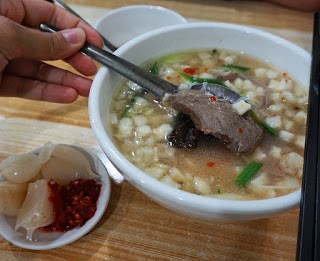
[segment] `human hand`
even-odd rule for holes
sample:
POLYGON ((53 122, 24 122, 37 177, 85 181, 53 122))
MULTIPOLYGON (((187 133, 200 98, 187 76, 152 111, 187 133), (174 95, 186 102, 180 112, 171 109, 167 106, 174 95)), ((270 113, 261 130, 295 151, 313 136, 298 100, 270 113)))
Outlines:
POLYGON ((84 96, 88 96, 92 80, 55 67, 41 61, 45 60, 55 60, 62 59, 66 61, 82 74, 87 76, 92 75, 96 72, 96 67, 92 59, 77 52, 81 49, 86 40, 91 43, 101 47, 103 45, 102 40, 97 32, 84 22, 64 9, 46 1, 42 0, 6 0, 0 2, 0 30, 1 34, 0 49, 0 96, 26 98, 34 100, 40 100, 53 102, 68 103, 75 101, 79 95, 84 96), (66 29, 56 33, 45 33, 38 30, 40 23, 48 23, 58 28, 66 29))

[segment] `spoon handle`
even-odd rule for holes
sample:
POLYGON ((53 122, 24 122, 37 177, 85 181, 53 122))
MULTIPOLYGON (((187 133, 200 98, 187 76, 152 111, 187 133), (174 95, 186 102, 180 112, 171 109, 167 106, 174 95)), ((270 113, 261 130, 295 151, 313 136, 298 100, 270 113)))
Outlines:
MULTIPOLYGON (((55 0, 55 2, 56 2, 68 11, 76 16, 86 23, 89 24, 88 22, 77 13, 69 6, 63 1, 61 0, 55 0)), ((103 41, 105 46, 113 52, 118 48, 115 46, 109 41, 101 34, 99 33, 103 41)))
MULTIPOLYGON (((174 85, 166 81, 161 78, 154 75, 130 62, 123 59, 105 50, 91 44, 86 43, 80 51, 88 56, 104 65, 130 80, 139 85, 143 88, 161 98, 163 98, 166 93, 172 93, 177 91, 177 86, 174 85)), ((47 32, 56 32, 60 30, 50 25, 46 24, 41 24, 40 27, 41 30, 47 32)))

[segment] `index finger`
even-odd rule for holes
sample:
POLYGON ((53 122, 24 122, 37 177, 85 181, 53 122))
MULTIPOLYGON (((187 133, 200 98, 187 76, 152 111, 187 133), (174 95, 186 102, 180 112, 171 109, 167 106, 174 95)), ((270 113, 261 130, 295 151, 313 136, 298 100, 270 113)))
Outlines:
POLYGON ((22 0, 25 10, 25 16, 22 24, 32 27, 38 28, 41 23, 48 23, 60 29, 66 29, 76 27, 82 28, 85 32, 87 37, 87 41, 91 43, 99 46, 103 46, 103 42, 98 32, 85 22, 76 16, 72 14, 63 8, 46 1, 42 0, 22 0))

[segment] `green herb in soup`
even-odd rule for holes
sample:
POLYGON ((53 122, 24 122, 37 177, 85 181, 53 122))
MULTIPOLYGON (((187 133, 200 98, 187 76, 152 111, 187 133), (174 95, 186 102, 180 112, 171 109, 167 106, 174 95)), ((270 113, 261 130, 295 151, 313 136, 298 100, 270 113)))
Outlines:
MULTIPOLYGON (((303 169, 303 160, 307 103, 307 89, 289 76, 287 72, 278 70, 271 65, 245 54, 221 49, 207 50, 191 50, 186 52, 171 54, 149 62, 144 67, 150 71, 178 86, 179 91, 189 90, 195 79, 199 79, 203 82, 212 82, 220 84, 239 93, 244 100, 251 105, 251 110, 244 113, 264 129, 264 134, 261 142, 251 151, 244 153, 238 153, 228 149, 218 137, 200 134, 201 138, 193 149, 172 147, 168 137, 176 130, 176 123, 180 116, 179 112, 173 109, 152 94, 143 91, 131 82, 126 82, 118 88, 114 95, 110 111, 111 128, 114 140, 118 148, 131 162, 154 178, 173 187, 193 193, 212 197, 230 199, 256 199, 271 198, 292 192, 300 188, 300 181, 303 169)), ((244 130, 238 127, 237 131, 241 134, 244 130)), ((189 135, 199 134, 199 129, 189 135)), ((216 100, 213 96, 209 99, 216 100)))

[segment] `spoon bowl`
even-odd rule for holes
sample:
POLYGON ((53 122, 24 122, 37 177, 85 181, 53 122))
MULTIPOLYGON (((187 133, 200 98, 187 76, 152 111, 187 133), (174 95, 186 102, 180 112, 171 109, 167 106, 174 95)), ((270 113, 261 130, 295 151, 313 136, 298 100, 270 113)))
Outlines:
POLYGON ((232 90, 228 88, 221 85, 210 83, 205 83, 200 83, 192 85, 191 89, 200 90, 204 90, 209 93, 217 97, 218 98, 223 99, 227 101, 232 104, 238 101, 241 97, 239 94, 232 90))

